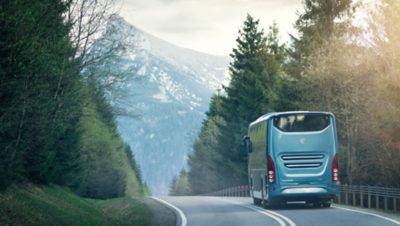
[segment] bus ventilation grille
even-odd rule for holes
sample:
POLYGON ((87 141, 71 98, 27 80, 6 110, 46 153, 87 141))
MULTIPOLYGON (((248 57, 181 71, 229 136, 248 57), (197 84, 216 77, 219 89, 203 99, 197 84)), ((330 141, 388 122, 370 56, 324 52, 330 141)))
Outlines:
POLYGON ((284 159, 284 165, 288 168, 317 168, 321 166, 322 162, 317 160, 323 160, 325 155, 321 154, 297 154, 295 155, 282 155, 281 157, 283 161, 284 159))

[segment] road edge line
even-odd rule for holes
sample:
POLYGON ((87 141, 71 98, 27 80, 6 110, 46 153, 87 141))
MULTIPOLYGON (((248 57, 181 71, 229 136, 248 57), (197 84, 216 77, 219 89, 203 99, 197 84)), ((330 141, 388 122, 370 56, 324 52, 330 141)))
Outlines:
POLYGON ((153 196, 149 197, 165 205, 170 208, 174 211, 176 216, 177 216, 176 226, 187 226, 187 221, 186 217, 182 211, 178 208, 172 204, 166 201, 159 198, 157 198, 153 196), (180 220, 180 225, 179 223, 180 220))
POLYGON ((360 213, 362 214, 374 216, 391 222, 395 224, 400 225, 400 222, 391 218, 387 217, 372 213, 360 210, 351 209, 342 207, 335 205, 334 204, 334 208, 340 209, 348 211, 360 213))
MULTIPOLYGON (((281 218, 278 216, 269 212, 265 211, 264 210, 266 209, 262 209, 258 207, 245 204, 245 203, 236 202, 231 200, 226 200, 218 197, 218 199, 223 201, 226 202, 234 204, 245 208, 253 210, 259 213, 267 216, 273 219, 277 222, 282 226, 286 226, 286 223, 285 219, 281 218)), ((286 222, 288 223, 290 224, 290 222, 286 222)), ((296 226, 295 224, 294 226, 296 226)))

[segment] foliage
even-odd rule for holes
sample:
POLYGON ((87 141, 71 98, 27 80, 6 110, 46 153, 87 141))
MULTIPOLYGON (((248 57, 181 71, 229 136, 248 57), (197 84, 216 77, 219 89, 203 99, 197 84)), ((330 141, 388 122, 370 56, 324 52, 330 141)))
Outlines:
MULTIPOLYGON (((142 179, 140 168, 138 164, 136 162, 134 154, 130 147, 126 142, 124 145, 124 149, 127 157, 129 161, 129 165, 131 168, 135 173, 136 178, 139 183, 142 183, 143 180, 142 179)), ((142 185, 141 187, 143 187, 142 185)))
POLYGON ((78 120, 79 112, 79 98, 81 87, 79 73, 75 70, 76 62, 69 59, 73 51, 68 38, 69 27, 65 24, 62 15, 66 7, 64 3, 54 0, 37 2, 23 1, 10 1, 2 2, 0 17, 1 28, 0 47, 0 88, 0 138, 0 168, 1 186, 7 186, 12 181, 29 180, 40 183, 47 183, 52 180, 52 176, 59 166, 53 163, 62 155, 66 155, 62 142, 68 139, 73 147, 75 140, 71 134, 78 120))
POLYGON ((138 177, 133 172, 132 164, 136 165, 133 161, 132 155, 127 154, 127 151, 116 129, 111 106, 107 103, 102 91, 98 89, 97 81, 93 79, 89 81, 89 87, 86 101, 84 104, 83 113, 80 119, 78 128, 81 135, 78 148, 80 151, 80 156, 79 160, 80 170, 75 174, 74 179, 66 184, 79 194, 85 197, 98 198, 102 199, 123 196, 128 187, 127 183, 135 187, 137 191, 132 193, 136 195, 141 194, 141 183, 138 177))
POLYGON ((107 5, 101 6, 97 1, 81 0, 73 1, 49 0, 32 2, 23 0, 1 2, 0 9, 0 174, 0 187, 5 188, 13 182, 22 182, 27 181, 39 184, 55 183, 68 186, 81 195, 94 198, 106 198, 126 195, 140 195, 142 191, 140 179, 133 166, 133 158, 124 149, 124 145, 117 131, 113 111, 95 74, 82 74, 81 68, 86 64, 87 47, 85 41, 91 39, 106 14, 107 5), (94 16, 88 21, 84 18, 92 12, 94 16), (81 28, 82 33, 76 34, 76 25, 81 28), (79 12, 83 8, 88 11, 79 12), (78 5, 86 6, 81 9, 78 5))
POLYGON ((210 109, 199 136, 194 145, 194 153, 190 159, 189 180, 194 193, 203 193, 235 185, 246 183, 247 179, 247 157, 240 154, 239 148, 241 139, 247 132, 248 124, 264 113, 275 109, 280 92, 282 71, 282 66, 284 59, 284 47, 279 44, 277 24, 270 27, 269 33, 265 36, 264 31, 259 29, 259 21, 248 15, 236 41, 238 46, 232 50, 230 69, 231 78, 229 86, 224 89, 226 96, 214 96, 210 105, 210 109))
POLYGON ((400 124, 399 116, 400 112, 400 103, 399 99, 400 89, 400 29, 398 25, 400 12, 400 2, 392 0, 381 0, 378 8, 369 24, 372 31, 372 58, 369 63, 373 69, 373 74, 376 78, 375 87, 376 85, 375 104, 369 108, 375 115, 374 119, 379 132, 378 137, 381 143, 380 151, 373 156, 373 161, 370 161, 375 167, 380 176, 379 179, 371 178, 374 182, 388 186, 400 187, 400 168, 398 167, 400 163, 400 140, 399 136, 400 124))
POLYGON ((151 217, 151 213, 148 207, 138 200, 128 197, 105 200, 100 200, 84 199, 65 189, 58 186, 37 186, 33 185, 17 186, 13 185, 0 194, 0 224, 5 225, 94 225, 149 225, 151 217))
POLYGON ((400 62, 400 31, 398 27, 400 11, 400 2, 393 0, 381 0, 376 11, 366 12, 373 16, 369 23, 369 30, 363 31, 352 22, 353 14, 360 8, 350 0, 338 1, 304 0, 304 9, 295 24, 298 36, 293 35, 284 52, 281 48, 276 29, 272 28, 266 38, 257 28, 259 22, 248 16, 237 40, 237 48, 233 49, 231 68, 231 83, 225 89, 225 96, 218 97, 220 104, 216 105, 214 96, 209 111, 217 114, 208 114, 194 146, 194 152, 189 161, 190 170, 188 174, 193 193, 198 194, 231 186, 246 183, 246 158, 239 155, 238 148, 242 137, 246 132, 247 125, 265 112, 274 111, 303 110, 330 111, 336 115, 338 124, 340 169, 342 183, 357 184, 372 184, 399 187, 400 143, 399 97, 400 89, 399 68, 400 62))
POLYGON ((169 195, 176 196, 180 196, 187 195, 191 194, 189 180, 188 182, 188 177, 187 172, 183 169, 182 169, 179 175, 173 178, 170 188, 169 195))
POLYGON ((210 104, 209 112, 207 112, 207 118, 204 122, 198 137, 193 146, 194 152, 190 157, 189 160, 190 171, 188 173, 188 177, 192 193, 195 194, 203 194, 208 192, 217 190, 223 186, 221 183, 220 176, 218 173, 224 165, 223 159, 220 153, 216 151, 217 149, 217 137, 220 137, 219 126, 223 126, 224 121, 221 115, 222 105, 221 107, 223 97, 218 94, 212 97, 210 104))

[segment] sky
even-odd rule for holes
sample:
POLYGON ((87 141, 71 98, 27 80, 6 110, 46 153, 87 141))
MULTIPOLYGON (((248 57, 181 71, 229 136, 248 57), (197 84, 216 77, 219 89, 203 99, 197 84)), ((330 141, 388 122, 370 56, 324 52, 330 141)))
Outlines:
POLYGON ((247 13, 260 20, 260 28, 262 28, 267 32, 270 25, 276 20, 280 30, 282 41, 288 41, 288 33, 294 33, 293 25, 298 16, 297 11, 301 12, 303 7, 300 0, 123 0, 119 14, 126 20, 133 25, 149 33, 178 46, 216 55, 229 55, 235 46, 235 40, 242 25, 247 13))

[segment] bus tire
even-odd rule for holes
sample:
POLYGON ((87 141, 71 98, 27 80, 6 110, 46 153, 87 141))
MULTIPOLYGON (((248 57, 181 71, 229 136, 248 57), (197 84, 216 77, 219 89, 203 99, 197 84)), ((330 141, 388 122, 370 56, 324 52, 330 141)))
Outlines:
POLYGON ((322 204, 322 207, 327 208, 328 208, 332 205, 331 204, 330 202, 326 202, 322 204))
POLYGON ((280 206, 280 202, 276 200, 264 200, 263 203, 263 207, 266 208, 278 208, 280 206))
POLYGON ((260 199, 254 198, 253 197, 253 201, 254 205, 258 205, 257 206, 261 205, 262 201, 260 199))
POLYGON ((315 202, 313 202, 313 207, 316 208, 321 208, 323 204, 321 202, 317 201, 315 202))

